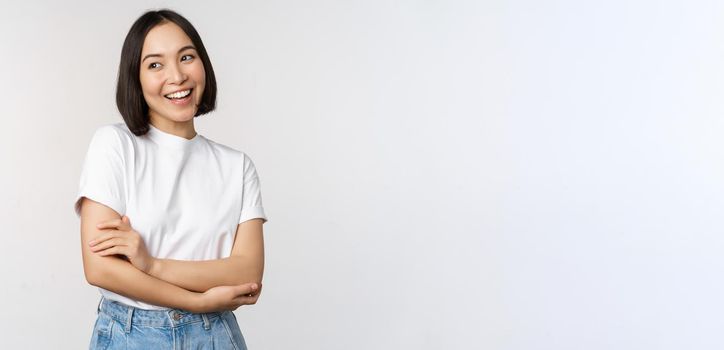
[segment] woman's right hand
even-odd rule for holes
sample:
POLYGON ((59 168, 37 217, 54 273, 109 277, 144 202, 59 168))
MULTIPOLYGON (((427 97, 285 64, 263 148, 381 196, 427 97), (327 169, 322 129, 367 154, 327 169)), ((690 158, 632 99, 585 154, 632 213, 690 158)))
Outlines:
POLYGON ((242 305, 248 305, 255 304, 259 297, 261 289, 261 284, 253 283, 247 283, 242 285, 230 286, 220 286, 214 287, 199 295, 197 310, 189 310, 197 313, 202 312, 233 311, 242 305))

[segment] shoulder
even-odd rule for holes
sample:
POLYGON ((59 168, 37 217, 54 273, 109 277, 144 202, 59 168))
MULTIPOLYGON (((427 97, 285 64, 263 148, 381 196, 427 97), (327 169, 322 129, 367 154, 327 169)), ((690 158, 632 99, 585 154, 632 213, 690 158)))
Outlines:
POLYGON ((91 139, 91 149, 111 151, 116 150, 123 150, 133 143, 133 137, 135 137, 123 122, 118 122, 116 123, 111 123, 102 125, 96 128, 91 139))
POLYGON ((245 162, 248 156, 245 152, 239 149, 217 142, 207 138, 205 138, 211 148, 220 153, 225 154, 232 158, 240 161, 245 162))
POLYGON ((210 146, 212 148, 218 153, 224 154, 230 159, 236 162, 236 163, 245 174, 251 169, 255 168, 254 164, 250 156, 245 151, 205 138, 210 146))
POLYGON ((94 139, 105 140, 118 140, 126 138, 130 138, 133 134, 131 132, 123 122, 118 122, 116 123, 111 123, 102 125, 96 128, 93 137, 94 139))

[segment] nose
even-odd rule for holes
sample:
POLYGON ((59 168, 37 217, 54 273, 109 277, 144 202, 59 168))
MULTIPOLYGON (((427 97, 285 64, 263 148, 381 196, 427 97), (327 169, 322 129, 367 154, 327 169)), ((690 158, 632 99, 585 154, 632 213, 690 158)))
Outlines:
POLYGON ((172 64, 167 71, 168 72, 168 76, 167 78, 169 83, 176 84, 180 84, 184 82, 187 78, 187 76, 180 65, 176 64, 172 64))

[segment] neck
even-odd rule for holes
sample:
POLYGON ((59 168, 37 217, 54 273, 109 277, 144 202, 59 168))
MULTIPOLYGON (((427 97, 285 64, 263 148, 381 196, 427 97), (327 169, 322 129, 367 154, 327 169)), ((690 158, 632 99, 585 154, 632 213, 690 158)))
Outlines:
POLYGON ((194 126, 193 119, 186 121, 182 122, 178 122, 174 121, 164 118, 155 117, 154 115, 150 115, 149 120, 150 124, 151 124, 158 129, 167 133, 171 134, 188 139, 189 140, 194 138, 197 134, 194 126))

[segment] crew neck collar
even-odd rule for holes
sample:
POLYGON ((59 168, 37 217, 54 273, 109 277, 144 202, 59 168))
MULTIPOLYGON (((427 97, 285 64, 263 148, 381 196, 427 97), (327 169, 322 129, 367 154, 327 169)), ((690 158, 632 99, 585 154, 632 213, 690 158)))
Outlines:
POLYGON ((178 149, 187 149, 200 142, 202 137, 197 131, 196 134, 192 139, 187 139, 183 137, 168 133, 157 128, 150 123, 149 122, 149 127, 148 136, 155 142, 162 146, 167 147, 178 149))

